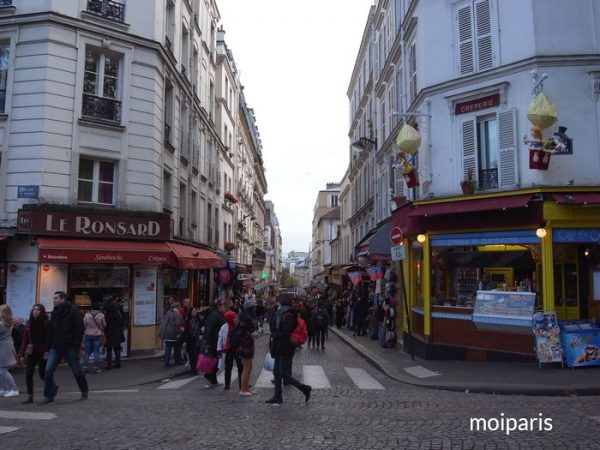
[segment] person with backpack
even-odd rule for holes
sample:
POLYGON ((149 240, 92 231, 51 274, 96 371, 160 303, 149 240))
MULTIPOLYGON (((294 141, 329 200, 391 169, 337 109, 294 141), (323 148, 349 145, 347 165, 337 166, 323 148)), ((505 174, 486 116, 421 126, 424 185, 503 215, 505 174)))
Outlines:
POLYGON ((312 315, 314 327, 316 349, 318 350, 320 345, 321 349, 325 351, 325 338, 326 332, 329 322, 329 316, 324 304, 321 302, 319 302, 314 310, 313 309, 312 315))
POLYGON ((290 336, 297 326, 297 322, 298 312, 291 309, 292 299, 290 294, 282 294, 279 299, 280 305, 275 315, 274 324, 271 330, 271 334, 270 351, 275 361, 274 366, 275 385, 273 397, 265 401, 265 403, 272 404, 280 404, 283 402, 282 391, 282 382, 288 382, 304 394, 306 403, 310 399, 312 387, 302 383, 293 377, 291 369, 295 350, 295 344, 291 342, 290 336))

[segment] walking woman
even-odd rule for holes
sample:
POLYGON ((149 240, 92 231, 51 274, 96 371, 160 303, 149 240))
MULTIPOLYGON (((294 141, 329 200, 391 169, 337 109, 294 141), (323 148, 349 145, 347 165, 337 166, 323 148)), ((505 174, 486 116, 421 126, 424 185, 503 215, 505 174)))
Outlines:
POLYGON ((44 380, 46 364, 46 359, 44 359, 49 328, 49 318, 43 304, 35 304, 31 310, 29 320, 26 325, 21 346, 19 353, 19 361, 26 366, 26 384, 28 397, 22 404, 33 403, 33 378, 36 365, 38 366, 39 379, 44 380))
POLYGON ((241 379, 241 385, 239 394, 243 396, 251 396, 255 393, 250 390, 249 383, 252 370, 254 354, 255 310, 255 303, 251 300, 246 300, 242 307, 242 312, 239 316, 238 329, 237 333, 238 345, 237 353, 242 362, 243 368, 241 379))
MULTIPOLYGON (((171 354, 176 347, 177 342, 180 340, 184 330, 182 317, 179 312, 179 302, 174 302, 164 316, 159 332, 159 336, 163 341, 164 345, 163 364, 165 368, 170 366, 171 354)), ((182 365, 181 354, 175 351, 174 354, 174 359, 175 365, 182 365)))
POLYGON ((15 397, 19 395, 19 392, 13 377, 7 369, 17 363, 14 348, 14 343, 12 338, 13 318, 11 308, 5 304, 0 306, 0 396, 5 397, 15 397))

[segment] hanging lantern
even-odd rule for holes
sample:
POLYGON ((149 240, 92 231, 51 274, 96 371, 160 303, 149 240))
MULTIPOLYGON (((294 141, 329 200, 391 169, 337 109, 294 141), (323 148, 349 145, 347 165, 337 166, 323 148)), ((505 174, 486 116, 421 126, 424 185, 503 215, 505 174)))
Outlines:
POLYGON ((421 143, 421 137, 418 131, 413 127, 405 123, 401 128, 397 136, 396 141, 400 151, 410 154, 417 152, 421 143))
POLYGON ((532 124, 542 129, 548 128, 556 122, 558 118, 558 114, 555 106, 543 92, 540 92, 529 105, 527 111, 527 117, 532 124))

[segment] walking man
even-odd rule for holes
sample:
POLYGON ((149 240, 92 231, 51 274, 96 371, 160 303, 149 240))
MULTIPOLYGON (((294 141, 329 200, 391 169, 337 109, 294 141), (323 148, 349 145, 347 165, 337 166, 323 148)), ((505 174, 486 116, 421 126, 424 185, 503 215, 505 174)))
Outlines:
POLYGON ((53 402, 59 388, 54 382, 54 372, 63 357, 68 364, 77 382, 81 395, 81 400, 86 400, 88 396, 88 383, 79 361, 79 351, 82 341, 84 329, 83 317, 76 307, 70 302, 66 302, 66 293, 58 290, 53 296, 54 309, 52 313, 48 338, 47 351, 47 358, 44 388, 44 397, 42 404, 53 402))
POLYGON ((292 300, 290 294, 282 294, 279 300, 281 306, 277 310, 275 319, 273 322, 275 326, 271 330, 271 354, 275 360, 273 373, 275 378, 275 391, 273 397, 267 400, 266 403, 275 404, 279 404, 283 402, 282 393, 282 382, 291 384, 304 394, 306 403, 310 399, 312 387, 302 383, 292 377, 292 363, 295 350, 295 346, 290 340, 290 335, 296 327, 297 323, 298 312, 291 308, 292 300))

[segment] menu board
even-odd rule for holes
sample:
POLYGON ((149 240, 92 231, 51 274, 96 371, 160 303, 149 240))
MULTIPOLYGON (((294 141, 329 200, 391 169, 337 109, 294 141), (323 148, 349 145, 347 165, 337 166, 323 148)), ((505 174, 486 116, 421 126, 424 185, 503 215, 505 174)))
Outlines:
POLYGON ((91 265, 73 265, 71 268, 71 288, 127 288, 129 285, 129 266, 113 266, 91 265))
POLYGON ((531 319, 535 305, 536 293, 530 292, 498 291, 477 291, 476 296, 475 306, 473 314, 473 322, 478 329, 521 334, 529 334, 531 331, 531 319))
POLYGON ((67 291, 67 285, 68 265, 60 264, 42 264, 40 274, 40 288, 38 292, 38 298, 37 302, 44 305, 48 313, 52 312, 54 306, 52 298, 54 293, 57 291, 67 291))
POLYGON ((157 272, 156 268, 142 268, 136 267, 134 270, 134 322, 135 326, 154 325, 156 321, 157 283, 157 272))
POLYGON ((28 319, 31 308, 36 301, 37 271, 38 263, 8 263, 7 268, 7 279, 6 302, 11 308, 14 317, 19 318, 28 319))
POLYGON ((543 363, 562 362, 564 354, 560 338, 560 330, 555 312, 550 312, 546 313, 538 312, 532 315, 532 323, 536 344, 536 353, 539 363, 543 363))

